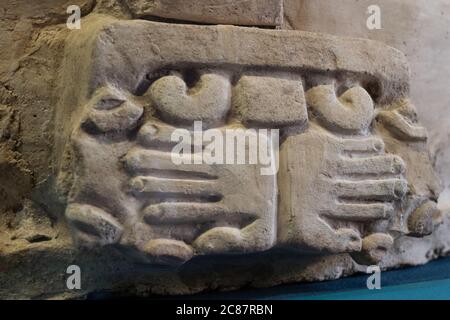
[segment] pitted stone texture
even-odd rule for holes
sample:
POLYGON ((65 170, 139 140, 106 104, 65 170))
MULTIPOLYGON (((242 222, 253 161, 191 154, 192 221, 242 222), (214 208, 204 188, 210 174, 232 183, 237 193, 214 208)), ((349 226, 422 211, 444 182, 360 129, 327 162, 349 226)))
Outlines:
POLYGON ((125 0, 125 2, 136 17, 144 18, 150 16, 183 21, 189 21, 208 24, 225 24, 255 26, 281 26, 283 19, 283 0, 125 0))

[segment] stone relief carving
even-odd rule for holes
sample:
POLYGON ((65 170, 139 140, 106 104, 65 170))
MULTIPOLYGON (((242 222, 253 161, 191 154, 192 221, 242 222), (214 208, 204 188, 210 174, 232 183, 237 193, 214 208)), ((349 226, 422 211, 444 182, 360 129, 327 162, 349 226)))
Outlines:
MULTIPOLYGON (((10 52, 1 52, 0 127, 0 298, 77 298, 104 292, 136 296, 198 293, 207 290, 232 290, 249 286, 266 287, 285 283, 334 279, 368 270, 367 266, 377 264, 382 270, 425 263, 450 252, 450 223, 432 161, 441 171, 446 130, 434 142, 437 154, 429 157, 427 133, 419 121, 409 93, 410 73, 404 54, 378 42, 282 29, 298 28, 290 4, 279 0, 122 0, 57 2, 50 0, 32 6, 22 1, 6 6, 0 42, 15 48, 10 52), (82 290, 68 290, 64 271, 73 263, 82 270, 82 290), (82 10, 81 30, 66 29, 66 6, 78 4, 82 10), (230 159, 216 156, 230 147, 227 135, 242 143, 230 159)), ((415 90, 424 73, 414 72, 415 90)), ((440 118, 431 111, 427 120, 440 118)), ((320 7, 312 3, 308 14, 320 7)))
MULTIPOLYGON (((85 107, 79 126, 72 132, 70 144, 74 150, 75 177, 71 188, 66 216, 72 227, 75 238, 80 245, 89 247, 116 244, 137 257, 139 261, 168 264, 184 262, 196 254, 244 253, 269 249, 273 245, 275 238, 276 177, 259 175, 260 165, 206 165, 198 154, 193 153, 194 164, 176 164, 171 151, 177 143, 171 141, 171 136, 176 128, 171 125, 186 125, 195 120, 201 120, 210 125, 222 123, 230 107, 230 81, 219 75, 211 73, 202 78, 188 95, 184 80, 178 76, 166 76, 155 81, 144 96, 150 99, 156 113, 160 114, 165 123, 152 116, 141 122, 145 107, 139 99, 110 86, 99 88, 85 107), (192 113, 179 112, 192 109, 192 113), (103 177, 92 180, 93 176, 103 177), (103 154, 100 161, 98 154, 103 154)), ((234 125, 220 128, 235 131, 239 135, 239 126, 234 125)))
MULTIPOLYGON (((387 250, 386 246, 392 244, 393 240, 386 230, 378 231, 376 227, 376 221, 389 219, 395 212, 394 205, 395 201, 401 200, 407 190, 407 182, 403 179, 404 163, 400 157, 386 154, 382 140, 368 133, 374 114, 374 105, 368 93, 361 87, 353 87, 337 98, 333 85, 312 87, 307 93, 307 101, 315 120, 324 124, 312 123, 306 133, 288 137, 281 148, 279 232, 282 243, 320 251, 324 250, 336 253, 343 252, 357 252, 368 250, 387 250), (354 132, 360 134, 346 134, 346 132, 354 132)), ((369 252, 362 252, 369 257, 373 255, 369 252)))
MULTIPOLYGON (((317 41, 310 35, 279 34, 280 38, 289 37, 292 47, 278 53, 259 56, 255 47, 273 48, 280 41, 268 31, 223 27, 163 26, 149 22, 113 22, 97 32, 92 67, 77 75, 79 81, 87 84, 87 99, 78 93, 76 110, 71 118, 68 131, 68 138, 60 137, 61 158, 72 159, 61 164, 59 189, 67 196, 66 216, 77 244, 89 247, 111 245, 132 256, 136 261, 154 264, 181 264, 198 255, 223 254, 244 254, 265 251, 275 248, 295 250, 298 255, 348 253, 360 264, 380 263, 384 254, 402 234, 423 236, 431 233, 441 221, 435 203, 439 190, 425 149, 426 133, 414 117, 414 107, 407 101, 407 70, 397 52, 389 49, 367 58, 370 63, 358 60, 358 44, 352 39, 340 44, 341 51, 328 59, 324 54, 330 46, 320 42, 321 69, 314 74, 307 70, 318 61, 310 46, 317 46, 317 41), (192 132, 194 121, 203 121, 205 129, 234 130, 238 136, 243 128, 275 128, 281 130, 280 167, 277 176, 264 176, 259 173, 260 165, 204 164, 197 151, 206 147, 190 145, 195 164, 174 164, 172 152, 174 144, 170 137, 176 129, 185 128, 192 132), (194 42, 212 49, 187 52, 177 47, 190 33, 195 28, 194 42), (422 168, 435 180, 426 182, 413 171, 422 168), (356 58, 333 65, 348 53, 356 58), (252 36, 252 50, 246 50, 245 38, 252 36), (222 49, 221 39, 227 38, 229 49, 222 49), (421 163, 414 163, 411 153, 421 157, 421 163), (263 60, 265 68, 261 71, 254 71, 263 60), (395 71, 385 67, 394 60, 395 71), (172 42, 165 41, 165 33, 170 33, 172 42), (105 59, 106 51, 114 64, 105 59), (293 60, 290 52, 299 51, 293 60), (132 47, 127 41, 135 38, 132 47), (301 52, 309 52, 305 59, 301 52), (383 54, 391 56, 383 61, 383 54)), ((61 101, 65 105, 77 93, 67 92, 61 101)))
POLYGON ((284 283, 333 279, 367 270, 366 265, 378 264, 384 270, 401 266, 422 264, 447 253, 450 246, 448 216, 437 209, 436 202, 441 191, 427 148, 427 134, 418 120, 409 97, 409 70, 403 53, 379 43, 304 32, 241 27, 152 22, 140 20, 117 20, 109 15, 93 13, 82 20, 82 29, 68 32, 56 29, 37 42, 55 35, 45 49, 28 56, 15 74, 34 77, 43 72, 39 85, 14 92, 18 101, 1 99, 0 114, 0 181, 0 197, 6 212, 0 216, 0 270, 0 297, 61 297, 77 297, 104 290, 135 295, 197 293, 206 290, 230 290, 246 286, 265 287, 284 283), (245 142, 237 157, 250 154, 255 142, 266 142, 266 163, 205 162, 209 151, 222 149, 210 146, 211 139, 229 134, 245 142), (79 265, 83 273, 82 291, 68 291, 62 273, 71 264, 79 265), (65 47, 48 66, 40 63, 49 52, 65 47), (24 136, 21 123, 34 127, 24 136), (275 162, 275 174, 263 174, 275 162), (44 128, 39 140, 29 137, 44 128), (173 141, 172 137, 194 137, 173 141), (15 110, 19 99, 23 109, 15 110), (51 72, 55 80, 47 83, 51 72), (279 141, 271 135, 279 132, 279 141))
POLYGON ((417 237, 422 237, 431 234, 443 221, 442 212, 436 208, 436 202, 442 189, 438 179, 433 169, 427 150, 426 144, 428 137, 426 130, 418 123, 417 115, 414 107, 408 99, 402 99, 391 105, 385 110, 380 111, 377 115, 377 120, 375 126, 377 131, 384 140, 386 144, 386 148, 389 152, 398 154, 405 161, 407 169, 406 174, 410 190, 407 195, 401 210, 400 221, 396 222, 395 230, 407 233, 409 235, 417 237))

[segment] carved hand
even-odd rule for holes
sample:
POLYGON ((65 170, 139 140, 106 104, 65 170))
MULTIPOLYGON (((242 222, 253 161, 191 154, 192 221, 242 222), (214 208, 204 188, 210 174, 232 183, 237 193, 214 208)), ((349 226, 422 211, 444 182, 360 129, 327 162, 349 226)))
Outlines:
MULTIPOLYGON (((201 153, 173 154, 172 149, 175 144, 170 138, 176 128, 151 120, 142 127, 138 135, 139 146, 131 150, 124 158, 124 163, 131 177, 130 186, 133 194, 143 202, 142 216, 143 222, 148 230, 159 229, 173 230, 169 232, 161 232, 159 237, 148 238, 151 233, 146 231, 137 236, 143 238, 141 249, 156 260, 162 251, 173 260, 181 261, 187 251, 194 251, 198 254, 218 254, 251 252, 265 250, 273 246, 275 234, 275 214, 276 207, 275 176, 261 176, 259 165, 213 164, 203 164, 201 153), (185 245, 183 250, 169 250, 169 247, 180 247, 174 238, 182 239, 185 245), (183 228, 183 232, 175 236, 177 228, 183 228), (183 159, 191 163, 181 163, 183 159)), ((223 129, 215 129, 220 135, 224 135, 223 129)))

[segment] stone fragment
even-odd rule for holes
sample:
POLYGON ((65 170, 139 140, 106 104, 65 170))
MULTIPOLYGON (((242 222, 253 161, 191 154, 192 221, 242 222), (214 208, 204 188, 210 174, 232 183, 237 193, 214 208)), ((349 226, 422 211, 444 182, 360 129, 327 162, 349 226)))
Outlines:
POLYGON ((10 224, 11 229, 10 232, 11 236, 10 239, 14 241, 25 240, 29 243, 35 243, 56 240, 58 233, 57 229, 54 227, 54 223, 48 215, 30 200, 23 200, 23 207, 16 215, 10 224))

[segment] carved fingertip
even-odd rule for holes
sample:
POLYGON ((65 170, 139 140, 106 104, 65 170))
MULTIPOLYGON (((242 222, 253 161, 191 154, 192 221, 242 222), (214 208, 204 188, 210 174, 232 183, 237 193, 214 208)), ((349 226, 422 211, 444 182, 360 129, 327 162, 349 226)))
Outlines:
POLYGON ((345 229, 340 229, 335 232, 341 237, 341 241, 343 241, 345 249, 342 251, 347 252, 356 252, 361 250, 362 244, 362 240, 360 236, 357 232, 352 229, 347 229, 343 228, 345 229))
POLYGON ((84 204, 70 204, 66 210, 65 215, 74 232, 75 240, 82 246, 106 245, 116 243, 120 240, 123 232, 123 227, 112 215, 97 207, 84 204))
POLYGON ((130 185, 131 189, 135 192, 143 192, 145 185, 144 187, 144 183, 142 179, 138 177, 135 178, 134 178, 130 181, 130 185))
POLYGON ((380 152, 384 150, 385 146, 383 141, 378 139, 376 140, 375 141, 373 145, 373 150, 376 152, 380 152))
POLYGON ((392 204, 385 204, 385 208, 383 218, 386 219, 387 219, 393 216, 395 212, 395 209, 392 204))
POLYGON ((422 237, 430 234, 443 222, 443 218, 442 213, 437 207, 435 203, 431 201, 427 201, 418 208, 409 216, 408 221, 409 236, 422 237))
POLYGON ((147 256, 151 261, 152 263, 165 265, 176 266, 184 263, 192 258, 194 254, 192 248, 182 241, 175 240, 169 239, 154 239, 146 243, 142 249, 142 250, 147 256))
POLYGON ((396 174, 402 174, 406 171, 406 167, 405 163, 400 157, 396 156, 393 159, 393 173, 396 174))
POLYGON ((362 242, 362 247, 360 252, 352 254, 352 258, 358 263, 364 265, 370 265, 377 264, 382 261, 387 252, 394 244, 394 240, 391 235, 383 233, 375 233, 365 237, 362 242))
POLYGON ((400 199, 404 197, 408 190, 408 185, 406 181, 404 180, 398 180, 394 185, 394 196, 398 199, 400 199))

